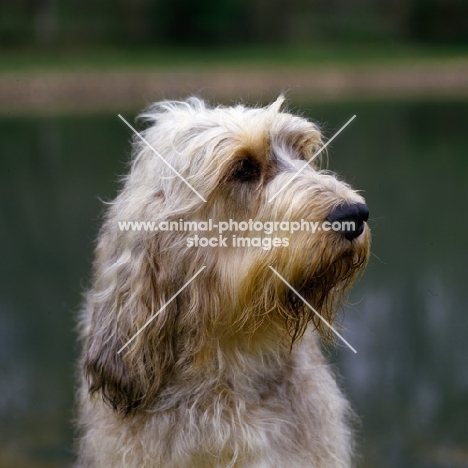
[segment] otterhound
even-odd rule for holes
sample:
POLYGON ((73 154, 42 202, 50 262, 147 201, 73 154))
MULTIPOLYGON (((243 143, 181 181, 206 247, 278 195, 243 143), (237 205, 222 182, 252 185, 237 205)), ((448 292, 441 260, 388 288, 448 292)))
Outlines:
POLYGON ((321 352, 320 339, 331 341, 331 324, 346 292, 368 259, 370 238, 368 214, 363 198, 331 173, 319 170, 317 154, 321 146, 321 135, 315 124, 281 110, 282 98, 265 108, 227 107, 209 108, 202 100, 192 98, 184 102, 162 102, 154 105, 141 117, 150 123, 141 138, 135 137, 131 169, 118 196, 109 206, 96 248, 93 279, 79 325, 84 348, 81 363, 82 381, 79 394, 79 468, 303 468, 343 468, 352 466, 351 410, 321 352))

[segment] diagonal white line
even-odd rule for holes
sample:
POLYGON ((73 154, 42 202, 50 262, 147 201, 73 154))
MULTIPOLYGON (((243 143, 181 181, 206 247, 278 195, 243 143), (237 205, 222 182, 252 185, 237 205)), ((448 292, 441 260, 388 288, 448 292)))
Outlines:
POLYGON ((317 151, 312 158, 309 159, 305 165, 300 168, 288 181, 285 185, 268 200, 269 203, 276 198, 299 174, 333 141, 356 117, 355 115, 347 121, 333 136, 330 140, 317 151))
POLYGON ((179 295, 198 275, 207 267, 203 265, 203 267, 199 269, 197 273, 187 282, 167 301, 144 325, 138 332, 134 334, 132 338, 121 348, 118 350, 117 354, 119 354, 140 334, 159 314, 179 295))
POLYGON ((302 295, 282 276, 278 273, 276 269, 271 266, 268 267, 290 288, 309 308, 335 333, 354 353, 357 353, 356 349, 351 346, 345 339, 342 335, 341 335, 322 317, 320 313, 317 312, 315 308, 310 305, 302 295))
POLYGON ((206 199, 186 180, 170 163, 166 161, 156 149, 126 120, 122 115, 118 114, 118 117, 138 136, 157 156, 177 175, 196 195, 204 202, 206 202, 206 199))

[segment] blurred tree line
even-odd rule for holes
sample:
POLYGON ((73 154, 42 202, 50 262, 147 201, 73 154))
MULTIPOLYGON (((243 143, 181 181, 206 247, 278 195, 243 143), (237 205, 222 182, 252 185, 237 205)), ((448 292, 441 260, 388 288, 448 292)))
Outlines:
POLYGON ((389 42, 466 43, 468 39, 468 0, 309 0, 66 0, 3 0, 0 4, 0 44, 13 46, 34 44, 38 45, 71 44, 78 45, 90 43, 115 44, 206 45, 289 43, 307 44, 313 42, 389 42))

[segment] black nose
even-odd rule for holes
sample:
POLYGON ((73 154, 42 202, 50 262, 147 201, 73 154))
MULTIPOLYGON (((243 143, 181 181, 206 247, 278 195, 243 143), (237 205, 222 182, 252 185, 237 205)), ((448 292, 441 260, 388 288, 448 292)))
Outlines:
POLYGON ((366 205, 362 203, 346 203, 337 206, 328 216, 327 219, 331 224, 332 230, 341 233, 344 237, 350 241, 360 236, 364 230, 364 223, 369 219, 369 211, 366 205))

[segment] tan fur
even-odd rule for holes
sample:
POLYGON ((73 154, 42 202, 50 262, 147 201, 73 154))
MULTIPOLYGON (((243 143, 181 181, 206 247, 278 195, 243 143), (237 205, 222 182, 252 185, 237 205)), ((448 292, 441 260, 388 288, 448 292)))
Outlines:
MULTIPOLYGON (((142 116, 150 125, 142 135, 208 201, 204 204, 146 145, 135 138, 132 165, 119 196, 109 205, 96 249, 93 280, 80 321, 80 332, 83 343, 81 388, 78 395, 80 440, 78 467, 85 468, 245 468, 304 467, 339 468, 351 467, 353 447, 349 421, 351 411, 320 351, 319 337, 330 340, 330 331, 268 267, 273 265, 329 322, 333 320, 344 294, 368 259, 370 235, 369 229, 351 243, 335 232, 281 234, 289 239, 289 246, 265 250, 261 248, 196 248, 186 246, 190 232, 135 232, 118 230, 117 221, 221 220, 324 220, 333 208, 344 202, 364 202, 361 196, 331 174, 311 164, 273 202, 267 202, 317 150, 322 141, 318 127, 304 119, 281 111, 282 97, 266 108, 251 109, 243 106, 210 108, 194 97, 185 102, 162 102, 153 106, 142 116), (207 268, 139 334, 120 355, 118 351, 203 265, 207 268)), ((228 235, 254 236, 259 233, 233 232, 228 235)))

